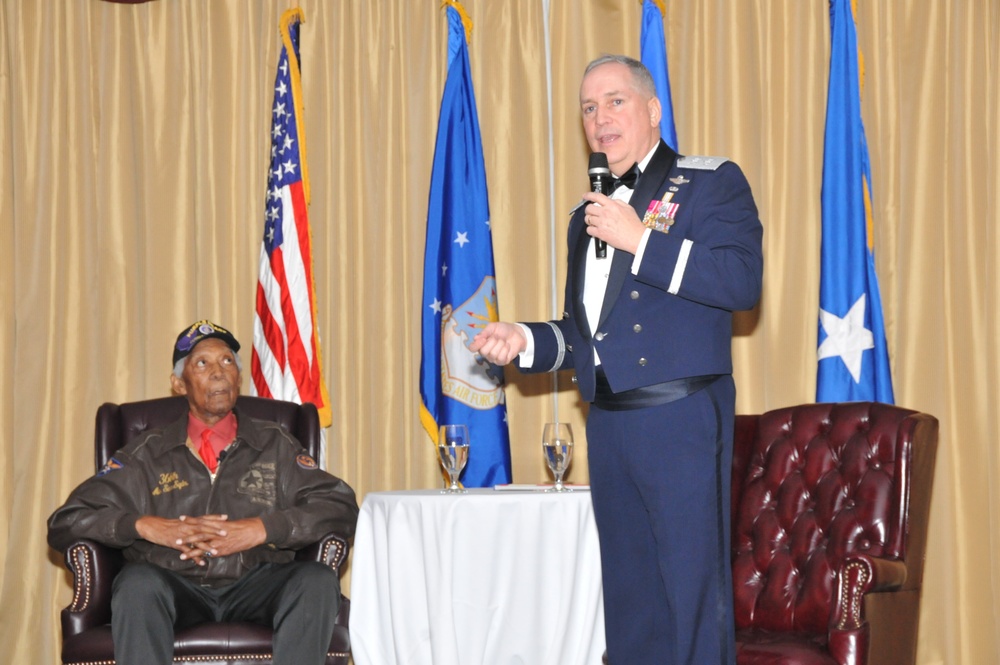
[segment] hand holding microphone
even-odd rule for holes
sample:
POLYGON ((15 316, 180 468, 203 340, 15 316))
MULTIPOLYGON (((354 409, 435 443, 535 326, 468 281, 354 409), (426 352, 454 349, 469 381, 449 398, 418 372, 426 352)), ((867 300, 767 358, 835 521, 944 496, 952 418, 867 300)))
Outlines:
MULTIPOLYGON (((591 185, 591 191, 608 196, 612 193, 613 183, 613 177, 609 168, 607 157, 605 153, 597 152, 590 155, 588 167, 588 175, 591 185)), ((607 243, 603 240, 595 239, 595 249, 596 257, 602 259, 607 257, 607 243)))
MULTIPOLYGON (((607 245, 609 239, 614 247, 635 254, 646 230, 635 210, 623 200, 613 200, 607 203, 602 199, 601 204, 587 212, 588 224, 593 225, 607 240, 599 238, 595 235, 595 254, 598 259, 607 258, 607 245)), ((596 193, 609 198, 620 184, 631 189, 636 188, 639 171, 636 164, 619 178, 615 177, 610 170, 606 154, 598 152, 591 154, 588 169, 588 175, 591 185, 591 192, 584 195, 585 201, 596 202, 596 193)))

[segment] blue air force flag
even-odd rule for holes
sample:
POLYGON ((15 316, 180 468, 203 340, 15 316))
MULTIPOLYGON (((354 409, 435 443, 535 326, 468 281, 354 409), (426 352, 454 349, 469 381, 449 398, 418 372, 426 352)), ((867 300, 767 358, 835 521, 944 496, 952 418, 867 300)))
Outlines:
POLYGON ((663 24, 665 9, 663 0, 644 0, 640 38, 640 59, 652 75, 662 110, 660 125, 661 137, 674 151, 678 151, 678 141, 675 127, 669 78, 669 72, 663 24))
POLYGON ((861 114, 861 70, 855 25, 849 0, 832 0, 830 9, 832 42, 824 148, 823 176, 821 197, 822 231, 817 387, 817 401, 876 401, 893 403, 894 397, 874 258, 870 163, 861 114))
POLYGON ((511 482, 509 441, 502 370, 468 350, 472 337, 488 323, 499 320, 484 160, 463 21, 470 22, 459 4, 449 0, 447 14, 449 23, 448 74, 442 98, 430 187, 425 253, 422 318, 422 354, 420 376, 421 422, 432 442, 436 443, 440 424, 467 424, 470 434, 469 460, 461 481, 466 487, 488 486, 511 482))

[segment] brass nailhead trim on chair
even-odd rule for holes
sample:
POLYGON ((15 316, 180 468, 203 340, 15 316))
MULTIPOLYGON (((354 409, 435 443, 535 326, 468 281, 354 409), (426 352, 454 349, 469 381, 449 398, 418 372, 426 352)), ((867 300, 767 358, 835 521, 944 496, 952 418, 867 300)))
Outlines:
POLYGON ((326 561, 329 557, 330 548, 336 547, 336 553, 333 559, 333 568, 338 569, 340 560, 343 555, 343 545, 339 542, 330 540, 326 542, 324 546, 324 550, 322 554, 323 560, 326 561))
MULTIPOLYGON (((221 659, 228 660, 234 659, 245 660, 269 660, 273 657, 269 655, 233 654, 228 654, 220 658, 220 656, 207 656, 188 658, 174 659, 174 663, 209 662, 217 661, 221 659)), ((101 660, 97 661, 91 661, 70 663, 70 665, 116 665, 116 660, 101 660)), ((327 652, 327 657, 345 658, 351 655, 345 652, 327 652)))
MULTIPOLYGON (((851 572, 855 571, 859 572, 858 579, 859 585, 864 586, 868 581, 868 568, 859 562, 852 562, 845 567, 844 574, 841 579, 841 584, 840 593, 842 606, 846 605, 847 599, 848 589, 851 585, 851 572)), ((837 629, 846 629, 849 619, 855 627, 861 624, 861 601, 864 594, 856 594, 845 614, 838 623, 837 629)))
POLYGON ((70 553, 74 569, 74 596, 69 608, 70 612, 80 612, 89 606, 91 585, 90 572, 92 568, 89 550, 83 546, 75 546, 70 553), (81 590, 84 594, 81 598, 81 590))

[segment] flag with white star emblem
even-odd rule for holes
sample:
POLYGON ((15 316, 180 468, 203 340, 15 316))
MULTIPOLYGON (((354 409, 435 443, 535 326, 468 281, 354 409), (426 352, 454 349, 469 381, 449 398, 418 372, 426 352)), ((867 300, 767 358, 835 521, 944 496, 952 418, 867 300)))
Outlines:
POLYGON ((299 24, 305 20, 302 11, 297 8, 284 12, 279 28, 283 44, 279 57, 272 110, 271 147, 262 244, 260 253, 251 366, 251 394, 298 403, 312 402, 318 409, 322 426, 330 427, 331 411, 326 387, 322 377, 319 335, 317 327, 310 230, 308 217, 309 185, 305 156, 301 87, 298 51, 299 24))
POLYGON ((421 422, 433 444, 437 442, 439 425, 467 424, 471 441, 467 466, 461 479, 466 487, 484 487, 511 482, 509 441, 502 370, 467 349, 474 335, 489 322, 498 320, 497 299, 485 169, 466 39, 466 26, 472 26, 460 3, 446 0, 449 29, 447 75, 442 98, 430 187, 425 252, 422 315, 422 354, 420 374, 421 422))
POLYGON ((861 113, 861 83, 862 69, 852 8, 848 0, 832 0, 830 7, 831 33, 831 52, 821 200, 822 231, 817 389, 817 402, 874 401, 893 403, 894 398, 874 256, 870 163, 861 113))
POLYGON ((644 0, 640 37, 640 47, 641 61, 651 73, 662 109, 660 124, 661 137, 673 150, 678 151, 678 141, 675 127, 669 78, 669 72, 663 22, 665 7, 663 0, 644 0))

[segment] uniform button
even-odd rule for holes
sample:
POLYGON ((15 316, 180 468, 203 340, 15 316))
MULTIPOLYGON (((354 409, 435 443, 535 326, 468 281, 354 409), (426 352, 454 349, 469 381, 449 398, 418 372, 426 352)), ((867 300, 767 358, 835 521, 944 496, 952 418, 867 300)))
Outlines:
POLYGON ((573 348, 572 345, 567 345, 567 351, 571 353, 573 352, 573 348))
POLYGON ((578 377, 575 375, 574 374, 571 378, 571 382, 575 384, 578 383, 578 377))
POLYGON ((595 340, 597 341, 601 341, 605 338, 605 333, 603 332, 598 332, 595 336, 595 340))
POLYGON ((640 292, 632 290, 630 294, 631 299, 636 300, 639 298, 639 293, 640 292))
POLYGON ((635 324, 633 327, 633 332, 638 333, 642 331, 642 326, 639 324, 635 324))
POLYGON ((647 364, 647 359, 643 357, 641 358, 640 358, 638 362, 640 366, 646 366, 647 364))

